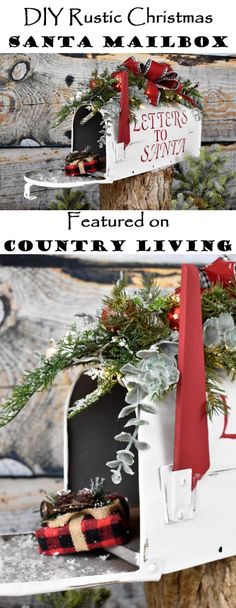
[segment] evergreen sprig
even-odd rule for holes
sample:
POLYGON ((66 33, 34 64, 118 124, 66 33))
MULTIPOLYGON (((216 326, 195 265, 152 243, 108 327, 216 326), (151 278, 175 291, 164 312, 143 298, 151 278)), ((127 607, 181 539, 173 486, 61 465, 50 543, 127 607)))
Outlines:
MULTIPOLYGON (((106 104, 117 97, 119 93, 116 87, 117 83, 117 79, 106 69, 99 74, 97 70, 92 72, 90 81, 81 83, 81 91, 73 98, 61 107, 56 116, 54 126, 60 125, 71 113, 80 108, 84 107, 90 110, 90 117, 103 109, 106 104)), ((128 71, 128 83, 132 91, 132 95, 129 100, 130 114, 130 120, 134 120, 135 112, 140 106, 143 100, 149 101, 146 95, 147 78, 141 74, 135 76, 132 72, 128 71)), ((166 104, 177 102, 187 106, 192 107, 188 100, 184 99, 177 91, 169 89, 159 88, 160 98, 159 103, 166 104)), ((196 103, 199 109, 202 109, 201 101, 202 97, 197 84, 193 85, 190 80, 180 80, 183 88, 183 93, 193 99, 196 103)), ((118 65, 114 72, 119 72, 125 69, 123 65, 118 65)))
MULTIPOLYGON (((76 415, 83 409, 93 404, 102 396, 110 392, 115 385, 122 380, 122 368, 127 364, 137 364, 139 360, 137 353, 149 349, 156 344, 165 344, 172 340, 172 332, 167 315, 179 302, 176 294, 162 295, 155 283, 154 277, 145 278, 143 287, 132 296, 127 289, 128 278, 123 274, 114 287, 110 296, 105 298, 102 312, 92 327, 80 333, 74 327, 59 341, 53 354, 41 358, 38 367, 33 370, 27 370, 23 376, 22 382, 14 387, 11 396, 1 405, 0 416, 0 426, 6 425, 20 412, 35 393, 49 389, 58 373, 74 366, 83 365, 87 372, 97 380, 95 391, 73 404, 68 413, 69 418, 76 415)), ((213 347, 205 346, 205 361, 207 388, 207 410, 210 417, 215 412, 223 411, 219 371, 224 370, 232 379, 236 379, 236 351, 221 344, 213 347)), ((230 313, 236 322, 236 284, 232 282, 229 286, 217 284, 202 292, 202 304, 203 322, 213 317, 218 317, 223 312, 230 313)))
POLYGON ((52 593, 45 595, 42 594, 37 596, 41 607, 50 608, 101 608, 105 603, 111 594, 109 590, 105 588, 93 589, 88 588, 86 589, 74 590, 70 590, 56 593, 52 593))
POLYGON ((59 192, 55 194, 55 200, 50 203, 50 209, 55 210, 68 210, 72 209, 77 210, 86 210, 91 208, 91 205, 89 203, 85 192, 81 191, 76 191, 70 188, 66 188, 59 192))
POLYGON ((173 208, 182 209, 223 209, 227 208, 227 200, 229 196, 229 192, 228 188, 231 180, 235 177, 235 173, 226 169, 226 159, 222 154, 221 149, 219 145, 213 145, 209 147, 202 147, 199 158, 191 157, 186 157, 186 162, 175 166, 174 179, 175 177, 174 196, 172 203, 173 208))

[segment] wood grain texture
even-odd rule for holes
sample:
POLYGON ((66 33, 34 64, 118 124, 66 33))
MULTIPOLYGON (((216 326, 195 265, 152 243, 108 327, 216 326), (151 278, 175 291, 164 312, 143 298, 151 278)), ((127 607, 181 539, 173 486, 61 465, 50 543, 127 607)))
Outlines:
MULTIPOLYGON (((59 109, 78 89, 81 82, 88 79, 95 68, 102 70, 105 66, 112 70, 120 61, 125 59, 126 55, 95 56, 91 59, 57 54, 28 54, 24 55, 2 54, 0 60, 1 106, 1 128, 0 145, 6 147, 24 145, 29 139, 32 146, 62 146, 69 145, 71 124, 70 118, 57 128, 53 128, 55 114, 59 109)), ((189 56, 185 63, 177 56, 155 55, 155 59, 171 61, 181 76, 200 83, 200 88, 204 95, 205 113, 203 131, 203 141, 219 141, 230 142, 235 141, 236 107, 236 81, 235 76, 236 58, 223 58, 213 61, 206 56, 204 61, 200 58, 189 56)), ((144 60, 148 56, 136 55, 144 60)))
MULTIPOLYGON (((119 276, 119 266, 87 264, 76 259, 68 259, 59 258, 47 267, 45 258, 40 264, 40 256, 32 256, 28 263, 27 256, 19 256, 17 261, 0 266, 0 303, 1 319, 0 323, 1 353, 0 382, 0 398, 6 398, 10 393, 11 387, 20 380, 25 369, 32 369, 38 362, 38 353, 45 353, 50 337, 59 338, 76 319, 75 314, 90 314, 95 316, 105 294, 109 292, 112 284, 119 276)), ((70 371, 59 376, 49 392, 37 394, 19 416, 8 425, 0 430, 0 458, 12 458, 26 464, 35 475, 49 474, 55 476, 62 473, 63 459, 63 426, 64 404, 75 373, 70 371)), ((158 269, 160 283, 164 286, 176 284, 180 272, 175 269, 158 269)), ((130 269, 130 282, 133 287, 139 286, 144 268, 134 264, 130 269)), ((80 327, 85 326, 83 317, 77 319, 80 327)), ((153 267, 148 267, 148 272, 154 272, 153 267)))
POLYGON ((174 573, 169 574, 162 577, 159 583, 145 583, 148 608, 234 608, 236 604, 236 559, 233 557, 174 573))
MULTIPOLYGON (((35 201, 27 201, 24 197, 24 174, 28 171, 48 168, 49 169, 55 169, 64 166, 65 157, 69 151, 65 148, 21 148, 9 149, 0 149, 0 210, 8 208, 15 209, 48 209, 55 199, 56 189, 34 187, 31 192, 38 197, 35 201)), ((91 206, 96 208, 99 203, 99 192, 96 184, 83 189, 86 193, 89 202, 91 206)))
POLYGON ((104 210, 130 210, 146 210, 169 209, 171 205, 172 191, 173 171, 173 167, 167 167, 166 169, 151 171, 125 179, 118 180, 113 183, 104 185, 100 184, 100 207, 104 210))
MULTIPOLYGON (((24 181, 24 174, 26 171, 35 170, 39 168, 57 168, 63 164, 67 152, 65 148, 41 148, 29 149, 18 148, 14 149, 0 149, 0 210, 8 208, 13 209, 49 209, 51 202, 55 200, 55 190, 48 188, 33 188, 31 192, 36 193, 37 197, 36 201, 28 201, 23 197, 24 181)), ((226 160, 226 168, 235 173, 235 179, 231 181, 229 189, 229 204, 232 208, 236 207, 236 144, 230 144, 226 146, 221 146, 222 153, 226 160)), ((84 188, 89 202, 95 208, 99 207, 99 189, 97 185, 84 188)))
MULTIPOLYGON (((60 108, 78 89, 81 82, 88 79, 95 68, 101 70, 108 66, 110 71, 126 58, 126 54, 108 55, 88 55, 82 56, 57 54, 2 54, 0 58, 0 128, 0 180, 1 186, 0 209, 46 209, 54 199, 55 191, 48 189, 35 189, 38 196, 36 201, 30 202, 23 198, 23 176, 26 171, 46 167, 54 168, 59 163, 63 163, 70 143, 71 133, 71 118, 58 127, 54 128, 55 114, 60 108)), ((204 97, 205 110, 203 120, 202 143, 222 142, 228 147, 225 149, 230 166, 235 169, 235 148, 228 145, 235 141, 236 121, 236 59, 228 57, 196 56, 192 55, 161 55, 153 55, 154 59, 170 62, 183 78, 190 78, 194 81, 199 81, 204 97)), ((86 189, 90 203, 96 207, 99 202, 97 187, 86 189)), ((235 204, 235 184, 231 185, 231 205, 235 204)), ((144 62, 148 58, 148 54, 138 54, 137 58, 144 62)))

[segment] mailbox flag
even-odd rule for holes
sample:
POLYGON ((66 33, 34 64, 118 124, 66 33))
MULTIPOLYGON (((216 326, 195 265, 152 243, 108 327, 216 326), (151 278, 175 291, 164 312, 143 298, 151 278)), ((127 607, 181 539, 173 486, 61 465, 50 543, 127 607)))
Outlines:
POLYGON ((174 461, 173 470, 192 469, 192 490, 196 487, 197 482, 206 472, 210 466, 209 455, 208 432, 206 405, 206 392, 203 338, 202 327, 201 296, 199 273, 197 268, 192 265, 183 265, 182 270, 180 296, 180 314, 179 337, 178 366, 180 373, 180 378, 177 389, 176 408, 174 454, 174 461))

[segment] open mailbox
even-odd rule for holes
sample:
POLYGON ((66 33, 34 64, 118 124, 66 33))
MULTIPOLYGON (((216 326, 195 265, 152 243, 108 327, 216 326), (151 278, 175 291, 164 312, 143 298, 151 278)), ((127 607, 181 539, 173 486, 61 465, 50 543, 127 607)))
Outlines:
POLYGON ((89 148, 91 152, 99 155, 99 169, 94 173, 73 177, 66 174, 63 166, 50 170, 46 169, 28 172, 25 176, 25 197, 30 200, 37 198, 35 194, 31 194, 31 187, 58 188, 86 187, 93 184, 102 183, 108 183, 156 169, 161 169, 176 163, 184 161, 187 155, 198 157, 201 143, 201 112, 195 108, 190 108, 178 103, 174 104, 154 106, 147 103, 135 111, 135 118, 130 124, 130 142, 125 148, 123 143, 118 143, 118 117, 110 120, 106 130, 105 143, 101 149, 99 143, 104 117, 103 112, 97 112, 90 120, 84 121, 89 112, 85 107, 79 108, 73 117, 72 128, 72 142, 71 151, 81 151, 89 148))
MULTIPOLYGON (((196 490, 192 491, 191 469, 172 472, 175 419, 175 399, 173 395, 160 404, 158 415, 145 414, 149 424, 141 427, 140 438, 149 443, 151 449, 139 453, 136 475, 127 478, 119 490, 129 498, 131 512, 130 541, 124 546, 116 547, 103 555, 91 553, 49 557, 37 554, 37 544, 32 534, 2 536, 0 543, 3 568, 1 572, 0 595, 25 595, 107 583, 158 580, 162 574, 179 570, 234 555, 236 550, 235 527, 236 491, 236 431, 235 384, 225 379, 223 386, 228 396, 228 403, 231 407, 232 415, 228 418, 222 414, 209 423, 211 465, 209 471, 198 484, 196 490)), ((105 463, 115 448, 115 443, 106 430, 111 428, 119 433, 117 415, 124 401, 124 388, 116 387, 108 397, 103 397, 91 415, 90 409, 65 424, 65 486, 75 490, 85 485, 94 472, 108 478, 105 463)), ((94 388, 94 383, 87 375, 81 375, 72 388, 67 405, 94 388)))
MULTIPOLYGON (((148 581, 159 580, 162 574, 177 571, 236 554, 235 516, 236 502, 236 383, 222 373, 220 377, 223 395, 221 413, 211 419, 206 416, 205 374, 203 356, 200 286, 197 268, 185 264, 182 271, 181 294, 185 294, 183 313, 180 318, 178 364, 180 375, 176 390, 159 402, 156 414, 142 411, 142 419, 148 423, 139 427, 139 439, 149 445, 149 449, 138 451, 135 475, 124 477, 118 489, 119 493, 127 496, 130 504, 131 520, 128 542, 124 545, 110 548, 104 552, 99 551, 65 555, 51 556, 39 555, 33 534, 4 536, 0 540, 2 565, 0 589, 0 595, 25 595, 114 582, 148 581), (197 286, 199 293, 199 301, 195 298, 197 286)), ((64 451, 64 488, 75 491, 87 485, 89 479, 95 476, 106 477, 109 486, 109 474, 106 465, 116 450, 114 436, 121 431, 122 424, 118 415, 125 403, 125 388, 117 384, 108 395, 102 397, 95 408, 90 407, 68 421, 67 411, 77 400, 94 391, 95 383, 82 366, 69 394, 65 408, 64 451)))

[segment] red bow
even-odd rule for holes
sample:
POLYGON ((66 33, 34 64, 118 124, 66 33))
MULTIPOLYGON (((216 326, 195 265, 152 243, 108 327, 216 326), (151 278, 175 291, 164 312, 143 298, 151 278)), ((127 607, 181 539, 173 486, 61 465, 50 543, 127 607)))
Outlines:
POLYGON ((200 270, 200 275, 201 287, 204 289, 209 288, 213 284, 219 283, 225 286, 235 281, 236 275, 236 266, 235 262, 228 261, 221 258, 219 258, 211 264, 200 270))
POLYGON ((137 77, 141 75, 145 76, 147 80, 145 91, 146 96, 152 105, 158 105, 161 94, 161 89, 168 89, 174 91, 193 106, 198 107, 195 101, 190 97, 182 93, 183 86, 178 79, 178 74, 172 70, 171 66, 167 63, 157 62, 150 59, 145 64, 139 63, 131 56, 122 64, 123 70, 113 73, 113 77, 117 80, 116 88, 121 91, 120 108, 120 118, 118 136, 118 143, 124 143, 125 148, 130 142, 129 111, 128 71, 137 77))

